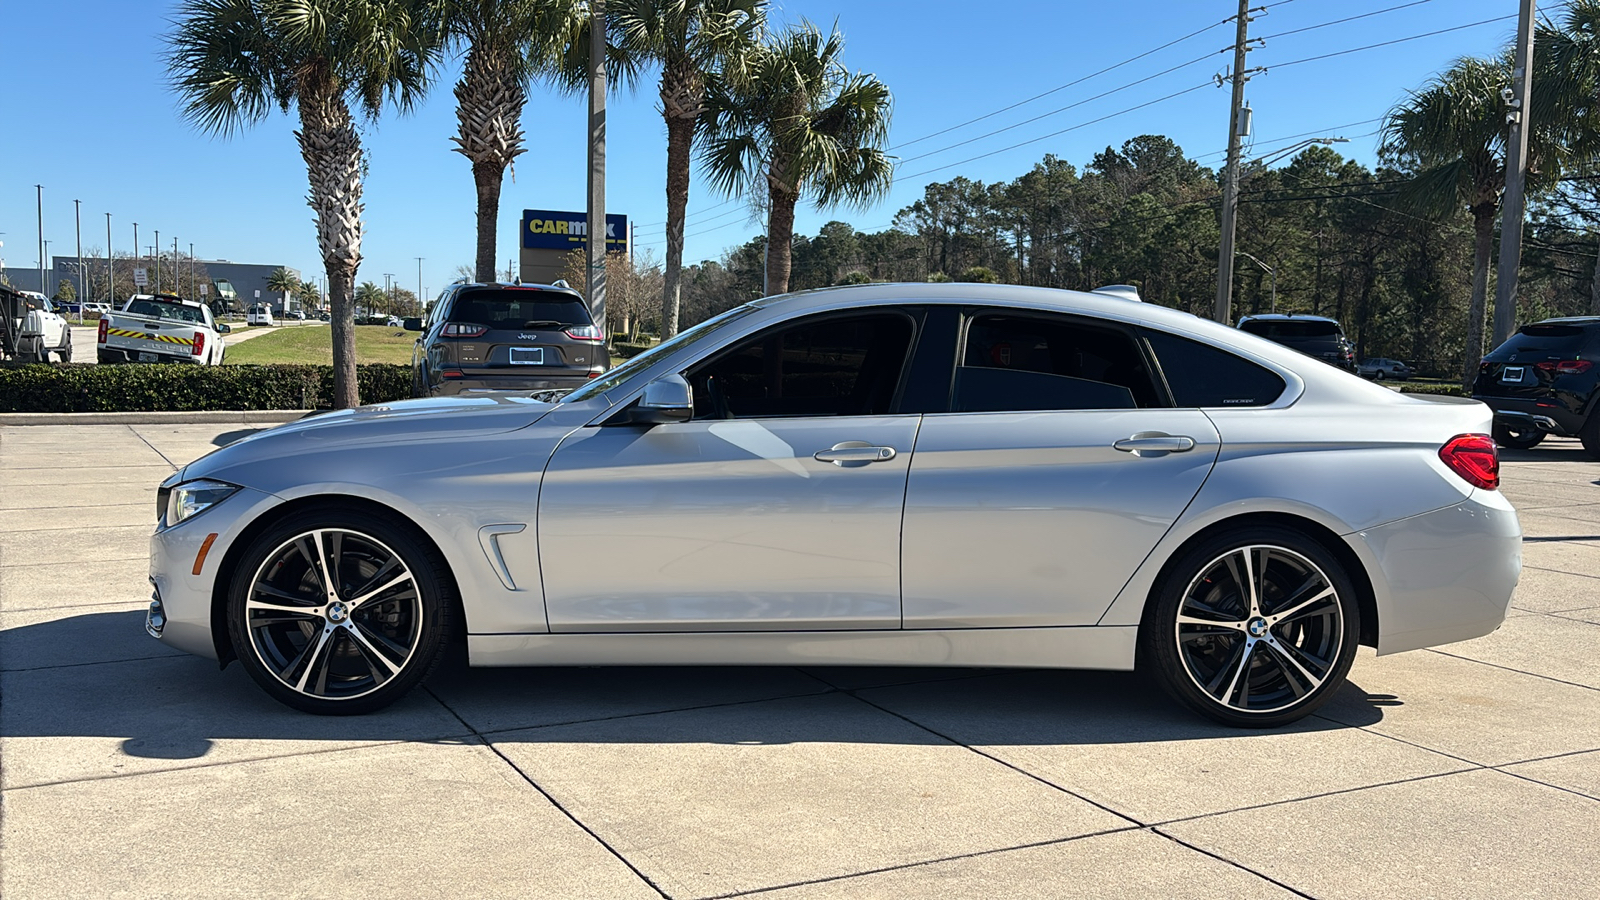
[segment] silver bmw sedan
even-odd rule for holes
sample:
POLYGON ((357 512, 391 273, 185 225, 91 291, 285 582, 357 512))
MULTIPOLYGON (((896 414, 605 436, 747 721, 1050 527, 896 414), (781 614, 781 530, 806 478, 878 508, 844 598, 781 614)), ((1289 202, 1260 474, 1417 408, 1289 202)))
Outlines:
POLYGON ((257 434, 193 462, 162 484, 151 564, 150 634, 188 652, 242 665, 271 696, 308 713, 362 713, 388 705, 423 681, 450 647, 463 643, 473 666, 633 664, 1019 666, 1149 670, 1181 704, 1226 724, 1272 727, 1307 715, 1342 685, 1359 643, 1386 654, 1483 636, 1501 624, 1520 571, 1520 525, 1499 484, 1489 408, 1468 400, 1401 395, 1236 329, 1111 294, 962 283, 833 288, 759 300, 711 319, 550 403, 518 393, 432 398, 324 414, 257 434))

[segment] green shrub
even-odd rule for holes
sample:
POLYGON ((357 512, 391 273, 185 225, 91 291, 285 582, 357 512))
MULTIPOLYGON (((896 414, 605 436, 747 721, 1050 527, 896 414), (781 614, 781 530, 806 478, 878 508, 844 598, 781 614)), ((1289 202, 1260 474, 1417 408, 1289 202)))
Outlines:
MULTIPOLYGON (((208 367, 172 364, 75 365, 0 364, 0 412, 101 412, 312 409, 332 406, 333 378, 332 366, 298 365, 251 365, 208 367)), ((358 365, 358 386, 363 403, 391 402, 411 396, 412 378, 411 367, 386 364, 358 365)))
POLYGON ((1407 393, 1456 396, 1465 396, 1459 384, 1424 382, 1404 382, 1397 385, 1401 393, 1407 393))
POLYGON ((655 341, 633 343, 621 341, 615 341, 612 346, 612 352, 614 356, 626 359, 640 354, 657 345, 655 341))

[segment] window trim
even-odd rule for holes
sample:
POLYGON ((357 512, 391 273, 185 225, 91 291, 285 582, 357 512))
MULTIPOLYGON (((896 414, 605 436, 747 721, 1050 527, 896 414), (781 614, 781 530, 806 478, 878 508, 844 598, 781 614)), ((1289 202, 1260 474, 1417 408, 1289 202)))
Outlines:
POLYGON ((1139 327, 1125 322, 1073 313, 1023 307, 1011 307, 966 305, 961 308, 957 339, 951 367, 948 400, 943 412, 964 415, 1031 414, 1045 412, 1072 413, 1121 412, 1175 408, 1173 396, 1151 348, 1144 339, 1139 327), (1021 410, 961 411, 954 409, 957 374, 965 358, 970 329, 975 320, 984 315, 999 315, 1025 319, 1029 318, 1121 333, 1128 338, 1143 361, 1157 403, 1147 406, 1137 406, 1132 409, 1021 410))
POLYGON ((1159 375, 1162 388, 1166 391, 1171 408, 1211 410, 1260 410, 1285 408, 1297 401, 1304 390, 1304 382, 1296 373, 1229 346, 1222 346, 1201 338, 1147 325, 1139 325, 1136 329, 1138 339, 1145 349, 1154 366, 1153 371, 1159 375), (1170 389, 1167 375, 1153 347, 1149 345, 1146 332, 1156 332, 1166 336, 1190 341, 1228 354, 1276 375, 1285 384, 1280 393, 1271 403, 1251 406, 1238 405, 1178 406, 1170 389))
MULTIPOLYGON (((927 307, 919 304, 895 304, 838 309, 790 318, 746 334, 676 372, 688 380, 690 370, 713 364, 754 341, 763 340, 773 332, 835 320, 873 316, 898 315, 909 321, 912 330, 887 412, 877 415, 902 415, 901 404, 909 379, 910 370, 921 343, 927 307)), ((697 415, 686 424, 717 421, 755 421, 809 419, 854 419, 862 416, 757 416, 724 420, 720 419, 701 418, 697 415)))

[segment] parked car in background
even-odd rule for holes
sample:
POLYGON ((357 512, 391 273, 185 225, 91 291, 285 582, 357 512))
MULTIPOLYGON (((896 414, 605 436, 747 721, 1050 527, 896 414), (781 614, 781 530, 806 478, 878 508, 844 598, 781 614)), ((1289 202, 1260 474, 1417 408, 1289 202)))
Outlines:
POLYGON ((4 326, 14 342, 13 351, 17 359, 26 362, 48 363, 53 352, 62 363, 71 362, 71 326, 59 313, 54 302, 39 292, 17 291, 1 313, 9 319, 4 326))
POLYGON ((1393 359, 1381 358, 1369 358, 1361 362, 1356 370, 1357 374, 1363 377, 1381 381, 1387 379, 1405 380, 1413 376, 1413 370, 1403 362, 1393 359))
POLYGON ((1263 314, 1242 317, 1238 322, 1237 328, 1262 337, 1349 371, 1355 371, 1354 346, 1344 335, 1338 320, 1319 316, 1286 314, 1263 314))
POLYGON ((270 308, 264 304, 252 305, 246 316, 247 325, 256 326, 275 326, 276 324, 270 308))
POLYGON ((1500 445, 1526 450, 1540 443, 1546 435, 1579 438, 1589 456, 1600 460, 1600 415, 1596 411, 1600 384, 1600 317, 1572 317, 1547 320, 1521 327, 1517 333, 1483 358, 1473 388, 1473 397, 1489 405, 1495 412, 1493 435, 1500 445))
MULTIPOLYGON (((331 412, 256 434, 202 457, 159 485, 147 630, 172 647, 242 666, 269 695, 300 710, 329 714, 367 713, 405 696, 457 645, 474 665, 895 665, 1142 668, 1196 712, 1235 726, 1276 727, 1304 716, 1341 690, 1359 643, 1388 654, 1483 636, 1502 624, 1521 568, 1518 516, 1500 492, 1489 408, 1463 398, 1404 395, 1341 373, 1281 346, 1183 312, 1103 295, 1004 285, 953 283, 830 288, 756 300, 689 329, 551 403, 512 393, 426 398, 331 412)), ((583 304, 571 291, 523 285, 469 285, 446 295, 427 335, 492 369, 552 366, 558 354, 599 352, 598 335, 578 321, 583 304)), ((182 670, 185 691, 204 673, 182 670)))
POLYGON ((609 362, 602 332, 594 325, 583 297, 574 290, 545 284, 454 284, 431 306, 414 350, 414 388, 417 395, 456 394, 466 391, 574 389, 605 372, 609 362))
POLYGON ((221 335, 232 331, 228 325, 216 323, 209 307, 200 302, 169 294, 133 295, 120 310, 100 317, 97 340, 97 359, 101 364, 132 362, 177 362, 204 365, 221 365, 226 348, 221 335))

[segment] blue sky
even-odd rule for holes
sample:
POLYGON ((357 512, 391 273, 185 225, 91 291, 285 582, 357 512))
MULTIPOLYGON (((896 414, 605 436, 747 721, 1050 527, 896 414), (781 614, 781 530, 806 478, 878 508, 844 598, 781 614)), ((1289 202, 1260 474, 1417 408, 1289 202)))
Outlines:
MULTIPOLYGON (((781 0, 772 4, 774 20, 839 22, 851 68, 876 73, 894 92, 893 151, 905 160, 890 198, 868 210, 800 211, 796 230, 809 234, 834 217, 869 231, 885 227, 931 183, 960 175, 985 181, 1013 179, 1049 152, 1082 166, 1098 151, 1142 133, 1166 134, 1206 165, 1217 165, 1226 142, 1227 90, 1208 86, 1129 112, 1122 111, 1204 83, 1228 64, 1234 0, 1006 0, 990 5, 952 0, 781 0), (1211 25, 1200 35, 1048 96, 935 137, 920 138, 1040 94, 1211 25), (1099 99, 1089 98, 1203 56, 1208 58, 1099 99), (982 135, 1070 105, 1081 104, 988 137, 982 135)), ((291 265, 306 273, 320 272, 305 176, 288 117, 279 115, 231 140, 199 135, 179 118, 160 63, 161 37, 177 4, 119 0, 7 0, 0 8, 6 51, 0 55, 0 118, 8 126, 0 150, 0 254, 9 266, 34 266, 37 256, 34 184, 45 185, 45 232, 53 255, 73 253, 73 199, 83 200, 84 247, 104 247, 108 211, 118 251, 130 248, 134 221, 146 246, 156 230, 202 257, 291 265)), ((1350 137, 1338 150, 1371 165, 1379 116, 1460 55, 1492 53, 1511 39, 1517 0, 1260 0, 1273 6, 1251 25, 1251 34, 1268 38, 1248 62, 1269 68, 1246 88, 1255 113, 1255 155, 1264 155, 1304 134, 1350 137), (1500 21, 1323 60, 1298 60, 1501 17, 1500 21), (1279 34, 1408 4, 1405 8, 1292 34, 1279 34)), ((388 272, 415 290, 419 257, 430 297, 474 256, 474 196, 469 166, 447 140, 455 129, 451 88, 460 71, 452 59, 421 109, 365 126, 372 168, 365 187, 367 230, 359 279, 381 283, 388 272)), ((582 209, 585 196, 584 101, 535 87, 523 121, 529 147, 504 187, 499 236, 501 260, 514 257, 521 208, 582 209)), ((638 249, 663 253, 665 134, 651 74, 639 90, 610 99, 609 207, 637 224, 638 249)), ((691 189, 686 261, 711 258, 763 231, 736 203, 725 203, 697 180, 691 189)))

